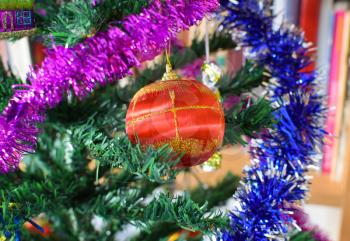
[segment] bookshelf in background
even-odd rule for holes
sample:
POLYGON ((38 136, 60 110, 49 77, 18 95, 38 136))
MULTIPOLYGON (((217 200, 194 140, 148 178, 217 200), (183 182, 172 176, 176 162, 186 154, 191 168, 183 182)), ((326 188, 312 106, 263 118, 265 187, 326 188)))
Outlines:
POLYGON ((320 80, 323 84, 322 92, 329 95, 328 104, 330 108, 326 122, 327 130, 334 136, 328 139, 327 146, 324 147, 324 154, 322 162, 320 166, 321 172, 314 174, 315 178, 311 187, 311 203, 340 207, 342 211, 341 241, 350 241, 350 235, 349 227, 350 223, 350 125, 350 120, 349 77, 349 64, 350 28, 350 1, 340 0, 274 0, 274 13, 279 16, 276 22, 279 25, 283 19, 302 28, 305 32, 305 37, 308 41, 312 41, 317 48, 316 53, 316 65, 309 68, 316 68, 320 75, 320 80))
MULTIPOLYGON (((318 43, 319 22, 321 5, 321 0, 300 0, 299 19, 299 24, 300 26, 303 30, 305 34, 305 39, 309 42, 314 44, 314 45, 318 43)), ((305 68, 305 71, 311 71, 315 70, 316 64, 312 64, 305 68)))
POLYGON ((276 17, 274 22, 278 25, 280 25, 286 22, 297 25, 299 25, 299 16, 300 16, 299 12, 300 6, 300 0, 287 1, 285 0, 275 0, 273 6, 273 10, 276 17))
POLYGON ((323 84, 322 91, 329 96, 328 103, 330 110, 327 117, 326 124, 327 131, 333 135, 332 138, 327 138, 327 144, 323 149, 324 156, 320 167, 323 174, 328 175, 335 179, 341 179, 343 174, 344 160, 341 151, 345 144, 342 140, 346 138, 340 138, 344 124, 344 112, 346 100, 346 93, 349 68, 348 62, 349 56, 350 34, 350 18, 349 1, 317 0, 274 0, 274 14, 278 16, 276 20, 276 24, 282 24, 284 20, 302 28, 305 33, 305 37, 312 45, 317 46, 315 58, 316 64, 308 67, 304 70, 311 70, 316 69, 320 75, 320 80, 323 84))
POLYGON ((350 14, 349 10, 343 9, 337 9, 335 13, 332 49, 330 63, 330 67, 328 85, 328 105, 332 108, 329 112, 326 124, 326 130, 335 136, 324 149, 323 170, 326 173, 332 173, 333 176, 337 174, 339 165, 342 161, 339 155, 340 145, 345 144, 340 142, 340 136, 344 113, 345 96, 347 84, 348 66, 348 59, 350 36, 350 14))

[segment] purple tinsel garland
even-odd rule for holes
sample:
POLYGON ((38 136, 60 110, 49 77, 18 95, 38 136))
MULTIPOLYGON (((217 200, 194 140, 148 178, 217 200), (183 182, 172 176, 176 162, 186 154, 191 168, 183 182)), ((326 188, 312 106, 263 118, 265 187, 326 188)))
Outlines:
POLYGON ((80 100, 92 92, 98 85, 102 86, 122 78, 128 73, 130 68, 139 64, 144 61, 152 59, 164 49, 169 40, 175 38, 178 32, 186 29, 195 24, 204 17, 206 13, 214 11, 219 5, 217 0, 204 1, 200 0, 185 1, 181 0, 154 0, 152 4, 138 15, 129 16, 123 21, 122 28, 110 27, 107 32, 102 32, 71 48, 65 48, 59 45, 49 52, 41 67, 32 69, 28 76, 29 84, 14 86, 15 93, 0 118, 0 174, 15 170, 24 153, 34 152, 39 131, 38 124, 44 121, 47 108, 52 108, 58 105, 72 91, 80 100))

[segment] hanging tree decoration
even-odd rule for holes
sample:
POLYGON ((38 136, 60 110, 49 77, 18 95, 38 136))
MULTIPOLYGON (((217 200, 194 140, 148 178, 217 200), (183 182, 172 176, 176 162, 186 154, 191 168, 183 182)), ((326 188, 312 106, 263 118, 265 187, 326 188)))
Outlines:
POLYGON ((0 3, 0 39, 15 38, 31 35, 36 32, 35 25, 35 21, 34 17, 33 6, 34 0, 13 0, 7 1, 2 0, 0 3))
MULTIPOLYGON (((219 100, 221 100, 221 96, 218 87, 219 82, 222 77, 223 73, 219 66, 214 63, 210 62, 210 51, 209 32, 208 25, 209 20, 207 19, 205 23, 205 55, 206 59, 201 68, 202 72, 202 82, 209 88, 213 91, 219 100)), ((205 162, 201 166, 202 170, 208 172, 215 171, 221 167, 222 157, 221 153, 217 151, 205 162)))
POLYGON ((260 135, 250 143, 252 164, 245 169, 245 176, 240 187, 234 197, 238 203, 230 215, 231 227, 223 231, 221 239, 225 241, 252 240, 266 241, 275 240, 287 240, 287 235, 290 227, 298 225, 291 215, 295 209, 294 204, 304 200, 308 191, 310 177, 306 174, 320 161, 323 139, 325 134, 324 127, 325 108, 323 98, 317 90, 317 80, 315 72, 306 72, 302 70, 311 63, 308 44, 306 44, 302 32, 283 26, 277 29, 273 27, 273 18, 269 13, 269 2, 264 0, 238 0, 234 1, 220 0, 221 4, 225 12, 222 25, 229 30, 239 30, 239 40, 242 46, 247 47, 248 57, 256 61, 259 65, 264 66, 274 79, 268 88, 270 98, 278 108, 275 112, 276 124, 268 131, 260 135))
POLYGON ((208 20, 206 20, 205 25, 205 48, 206 58, 201 68, 202 72, 202 82, 208 87, 215 92, 219 99, 220 97, 220 93, 218 89, 218 84, 223 75, 223 71, 221 70, 219 66, 212 62, 210 62, 210 51, 209 30, 209 26, 208 20))
POLYGON ((127 112, 126 121, 126 131, 130 140, 134 143, 140 142, 143 147, 152 146, 158 148, 162 147, 167 144, 173 151, 179 155, 183 155, 177 167, 186 167, 198 165, 208 160, 222 143, 225 129, 225 119, 223 110, 220 102, 214 92, 201 83, 195 80, 180 79, 172 70, 169 56, 167 53, 167 59, 166 72, 162 80, 146 86, 138 91, 132 99, 127 112))
POLYGON ((208 1, 195 0, 191 1, 173 0, 155 0, 138 15, 130 15, 123 21, 121 29, 112 25, 106 32, 100 32, 82 43, 70 48, 58 46, 49 51, 47 57, 40 67, 33 68, 27 77, 30 84, 13 86, 15 93, 0 117, 0 173, 6 173, 16 169, 24 153, 35 152, 37 137, 39 131, 38 124, 44 121, 46 109, 56 107, 71 90, 79 99, 83 99, 101 85, 112 83, 128 74, 130 68, 144 61, 152 59, 159 54, 169 40, 175 38, 178 32, 187 29, 203 18, 206 14, 215 10, 218 6, 218 0, 208 1))

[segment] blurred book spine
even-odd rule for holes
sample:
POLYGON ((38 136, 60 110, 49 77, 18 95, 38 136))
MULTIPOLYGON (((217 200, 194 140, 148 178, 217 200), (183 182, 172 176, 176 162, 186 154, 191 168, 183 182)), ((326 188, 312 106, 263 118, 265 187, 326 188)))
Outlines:
POLYGON ((336 168, 339 163, 339 143, 340 143, 339 139, 342 123, 344 108, 348 67, 349 41, 350 43, 350 13, 346 10, 336 10, 335 15, 334 26, 333 43, 331 55, 331 62, 329 74, 328 89, 328 104, 329 110, 326 122, 326 131, 334 137, 324 146, 324 156, 322 166, 322 172, 328 174, 336 172, 336 168))
POLYGON ((328 85, 329 73, 330 69, 332 46, 333 41, 334 23, 333 4, 333 0, 322 0, 321 3, 320 13, 319 20, 317 50, 317 59, 316 66, 318 73, 319 71, 320 78, 322 85, 322 92, 326 94, 327 93, 328 85))
MULTIPOLYGON (((301 0, 300 5, 300 12, 299 23, 305 34, 305 37, 306 41, 313 43, 314 46, 316 46, 318 42, 319 19, 320 14, 321 0, 301 0)), ((315 70, 315 64, 312 64, 307 67, 304 71, 311 71, 315 70)))
POLYGON ((276 23, 278 27, 279 26, 284 22, 286 22, 297 25, 299 24, 299 18, 300 0, 292 0, 294 1, 288 0, 276 0, 274 1, 273 10, 275 17, 276 15, 275 22, 276 23))

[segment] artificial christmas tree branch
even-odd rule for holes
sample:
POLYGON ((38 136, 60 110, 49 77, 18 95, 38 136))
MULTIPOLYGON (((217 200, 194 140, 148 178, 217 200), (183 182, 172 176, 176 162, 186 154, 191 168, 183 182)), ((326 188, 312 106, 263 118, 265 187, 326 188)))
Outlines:
POLYGON ((258 133, 266 129, 271 127, 275 121, 273 115, 273 109, 270 102, 262 98, 256 100, 252 98, 247 100, 241 100, 241 102, 225 112, 226 126, 230 127, 225 130, 225 138, 224 143, 229 144, 235 144, 239 143, 243 145, 248 143, 244 140, 244 136, 254 138, 256 133, 258 133))
MULTIPOLYGON (((97 131, 93 132, 93 128, 100 127, 99 122, 95 122, 87 121, 85 125, 81 125, 72 129, 73 137, 73 142, 82 139, 86 146, 90 146, 95 154, 99 153, 105 155, 96 155, 96 157, 104 159, 110 155, 111 160, 117 161, 116 157, 126 160, 129 158, 137 158, 131 162, 126 161, 127 164, 122 164, 125 169, 121 175, 121 179, 117 177, 108 185, 122 188, 112 192, 108 189, 94 190, 94 173, 89 173, 85 174, 85 182, 77 181, 78 176, 84 173, 74 169, 69 172, 70 167, 65 165, 63 166, 59 164, 63 161, 57 160, 57 164, 51 162, 54 168, 49 177, 50 182, 45 181, 46 178, 38 182, 33 182, 33 177, 31 174, 26 177, 28 181, 16 188, 17 198, 13 199, 19 203, 28 202, 30 209, 25 212, 29 214, 31 210, 35 210, 43 212, 48 209, 51 210, 55 207, 57 208, 57 203, 71 207, 84 208, 84 202, 88 200, 91 202, 86 207, 86 211, 92 211, 90 207, 108 207, 104 202, 108 196, 113 197, 124 196, 129 199, 120 200, 120 203, 134 203, 135 197, 139 197, 138 195, 134 196, 135 192, 126 192, 122 190, 125 184, 134 182, 141 177, 155 181, 164 182, 159 173, 166 173, 167 178, 171 176, 166 172, 164 172, 166 165, 159 166, 159 170, 155 168, 156 164, 154 157, 157 157, 157 151, 150 152, 144 157, 145 153, 138 147, 134 149, 126 139, 112 138, 112 142, 106 141, 99 144, 93 144, 97 140, 106 140, 105 136, 97 131), (94 148, 106 151, 107 155, 103 153, 94 152, 94 148), (153 164, 151 165, 140 166, 141 161, 153 164), (119 152, 114 150, 122 150, 126 147, 129 148, 127 152, 119 152), (92 193, 92 196, 86 196, 86 193, 92 193), (120 185, 120 181, 128 183, 120 185), (131 153, 136 153, 138 154, 127 156, 131 153), (124 145, 120 145, 121 139, 124 145), (130 174, 125 176, 126 171, 130 174), (71 197, 67 200, 62 198, 71 197), (143 168, 147 166, 152 169, 143 168), (135 169, 135 165, 140 167, 135 169), (85 197, 82 199, 78 196, 85 197), (34 203, 35 207, 31 207, 34 203), (121 196, 120 190, 123 194, 121 196), (54 195, 61 194, 58 196, 54 195)), ((112 212, 110 211, 100 209, 93 212, 102 215, 112 212)), ((69 129, 62 127, 56 125, 55 129, 70 133, 69 129)), ((123 216, 128 217, 130 213, 125 214, 119 213, 126 210, 114 213, 119 217, 123 216)), ((48 146, 43 149, 51 151, 56 147, 52 146, 48 146)), ((101 170, 101 177, 105 174, 107 169, 101 170)), ((105 99, 101 98, 103 103, 108 106, 105 99)), ((60 148, 64 148, 65 144, 59 144, 60 148)), ((75 147, 76 152, 80 152, 80 148, 75 147)), ((76 159, 74 166, 79 167, 76 159)), ((51 160, 50 156, 42 158, 51 160)), ((104 117, 93 115, 97 118, 102 118, 104 117)), ((106 90, 107 96, 111 93, 106 90)), ((44 133, 50 134, 50 130, 44 133)), ((226 187, 234 187, 227 184, 226 187)), ((82 157, 81 161, 87 160, 82 157)), ((119 204, 113 207, 120 207, 119 204)), ((172 171, 170 167, 167 171, 172 171)), ((173 165, 169 163, 169 167, 173 165)), ((60 153, 56 150, 55 153, 60 153)), ((48 144, 46 139, 46 145, 48 144)), ((49 214, 54 215, 54 213, 49 214)))
MULTIPOLYGON (((168 182, 173 179, 177 171, 172 169, 175 163, 165 163, 158 160, 169 160, 170 150, 165 147, 160 150, 149 149, 145 152, 138 146, 134 146, 124 137, 119 138, 117 133, 124 130, 125 104, 129 101, 119 92, 130 93, 130 88, 111 88, 99 90, 85 102, 79 102, 74 99, 60 105, 57 110, 51 111, 48 118, 46 132, 40 138, 40 152, 34 156, 27 168, 27 173, 17 173, 13 180, 23 180, 17 187, 9 185, 6 189, 17 194, 12 196, 10 200, 26 204, 27 209, 18 211, 28 216, 44 212, 50 217, 60 219, 72 215, 87 222, 92 218, 92 214, 98 214, 115 225, 109 227, 109 231, 114 232, 120 229, 122 225, 131 222, 142 227, 148 227, 152 222, 157 221, 172 223, 176 227, 181 227, 195 230, 200 228, 204 232, 213 232, 212 225, 219 227, 228 222, 226 218, 213 214, 213 218, 200 216, 211 209, 198 206, 187 197, 178 197, 174 199, 169 196, 161 196, 161 199, 154 199, 152 209, 145 209, 138 201, 146 196, 161 183, 168 182), (101 165, 99 177, 107 183, 96 185, 94 172, 86 172, 86 158, 84 153, 100 161, 101 165), (109 171, 110 166, 124 167, 124 170, 117 174, 109 171), (73 155, 66 152, 71 141, 74 148, 73 155), (116 223, 109 218, 111 214, 121 219, 116 223), (57 212, 56 209, 69 209, 69 212, 57 212), (88 119, 96 121, 86 121, 82 124, 75 124, 88 119), (185 212, 198 215, 193 216, 185 215, 185 212), (145 178, 156 183, 144 182, 145 178), (62 113, 74 113, 68 117, 62 113), (52 160, 47 164, 40 160, 52 160), (124 203, 133 204, 126 208, 124 203), (163 215, 160 220, 158 216, 159 212, 163 215), (41 177, 33 174, 41 172, 41 177), (52 141, 52 136, 59 136, 52 141), (74 160, 74 164, 66 164, 74 160), (76 144, 80 141, 84 145, 76 144), (143 213, 143 220, 139 215, 143 213)), ((179 68, 204 55, 204 42, 195 40, 191 48, 181 49, 176 48, 173 60, 179 68)), ((227 34, 221 33, 212 37, 212 50, 235 48, 234 44, 227 34)), ((63 234, 71 240, 78 240, 77 235, 85 235, 95 241, 96 234, 87 235, 82 228, 79 232, 67 233, 63 234)), ((156 68, 150 71, 152 77, 145 82, 152 82, 159 78, 161 74, 155 75, 156 68)), ((6 220, 9 224, 8 229, 16 227, 10 225, 14 215, 8 215, 6 220)), ((232 194, 234 190, 229 189, 226 198, 232 194)), ((197 194, 197 203, 204 203, 197 194)), ((216 202, 212 200, 209 208, 216 202)), ((237 187, 226 184, 226 187, 237 187)), ((4 192, 7 196, 10 192, 4 192)))
MULTIPOLYGON (((3 113, 0 122, 2 132, 0 136, 0 171, 10 175, 0 177, 0 228, 0 240, 19 240, 21 235, 21 226, 25 221, 25 240, 38 240, 27 222, 33 215, 49 219, 42 229, 37 225, 37 231, 50 229, 47 240, 91 241, 113 241, 128 225, 133 224, 141 233, 137 240, 201 240, 204 234, 217 234, 222 240, 265 240, 277 238, 287 239, 295 233, 290 233, 288 223, 295 225, 290 215, 291 203, 304 197, 308 179, 303 175, 315 157, 325 134, 319 121, 323 116, 321 97, 315 92, 314 73, 299 71, 310 62, 302 34, 282 28, 274 30, 266 5, 254 0, 220 1, 230 14, 224 14, 224 26, 230 30, 246 30, 246 34, 238 35, 257 64, 247 63, 235 77, 227 77, 216 87, 221 71, 213 65, 203 69, 202 81, 207 87, 194 81, 190 85, 198 87, 194 90, 183 82, 177 88, 179 97, 188 96, 192 98, 177 98, 186 104, 180 108, 210 109, 218 112, 185 112, 181 127, 189 131, 192 139, 213 143, 208 153, 189 142, 179 145, 191 148, 177 150, 165 145, 154 149, 150 143, 140 141, 143 133, 146 140, 154 138, 149 127, 158 124, 166 129, 157 128, 154 132, 168 138, 168 133, 176 132, 174 140, 180 143, 181 139, 175 105, 175 92, 164 93, 172 102, 153 99, 137 110, 135 102, 130 104, 131 96, 143 86, 161 78, 159 65, 136 76, 141 82, 126 87, 116 84, 117 80, 127 76, 129 70, 144 61, 152 59, 167 46, 169 39, 175 39, 178 32, 191 26, 218 7, 217 1, 181 0, 130 1, 126 0, 75 0, 58 5, 51 1, 44 7, 47 15, 38 22, 46 34, 51 35, 56 42, 41 67, 34 68, 28 76, 28 84, 14 86, 14 93, 3 113), (216 187, 207 188, 202 185, 194 191, 177 195, 172 181, 180 170, 174 168, 183 150, 203 155, 202 161, 206 161, 222 142, 224 121, 227 127, 226 143, 244 143, 244 136, 252 137, 250 149, 254 165, 245 169, 246 175, 233 198, 240 203, 228 216, 214 211, 213 207, 221 204, 237 189, 238 177, 228 177, 216 187), (153 107, 172 106, 173 122, 167 126, 169 115, 157 121, 140 124, 144 129, 137 133, 133 130, 136 141, 129 141, 124 133, 129 121, 125 116, 129 105, 138 113, 150 111, 149 105, 153 107), (269 99, 242 99, 254 88, 265 83, 263 67, 267 69, 274 78, 268 90, 269 99), (226 110, 225 117, 218 99, 220 88, 226 110), (33 153, 37 149, 36 154, 26 155, 24 163, 20 163, 23 154, 33 153), (188 231, 198 231, 191 238, 188 231), (280 108, 273 110, 271 101, 280 108), (203 125, 201 136, 196 136, 203 125), (21 170, 16 172, 19 163, 21 170), (39 132, 42 126, 45 132, 39 132), (212 130, 221 130, 218 134, 212 130)), ((178 69, 204 55, 203 42, 194 40, 192 48, 175 47, 172 61, 178 69)), ((223 32, 213 37, 212 50, 233 48, 236 44, 223 32)), ((12 91, 6 86, 1 90, 4 95, 1 100, 5 103, 12 91)), ((302 233, 295 238, 305 238, 302 233)))
POLYGON ((264 77, 264 68, 255 64, 250 61, 246 61, 242 68, 237 73, 233 78, 224 78, 220 84, 219 88, 220 92, 223 97, 233 95, 239 96, 240 94, 249 92, 253 89, 262 85, 266 81, 264 77))
POLYGON ((223 227, 227 225, 228 219, 222 213, 218 212, 208 212, 209 210, 206 204, 200 206, 191 200, 187 194, 180 196, 180 195, 174 198, 164 194, 160 194, 159 196, 151 201, 143 211, 142 215, 142 219, 146 222, 151 221, 174 222, 180 227, 193 231, 200 231, 206 234, 211 234, 216 232, 218 228, 223 227))
POLYGON ((19 84, 20 84, 20 80, 14 76, 11 70, 7 71, 5 69, 2 61, 0 61, 0 111, 1 111, 5 108, 8 103, 8 101, 11 97, 13 93, 12 89, 12 85, 19 84))
POLYGON ((55 45, 71 46, 76 44, 95 34, 97 31, 105 31, 110 23, 115 24, 127 16, 133 14, 138 14, 145 7, 147 7, 150 1, 144 0, 132 1, 134 0, 105 0, 93 7, 92 1, 81 0, 59 3, 52 0, 47 1, 36 3, 37 21, 37 25, 45 36, 45 41, 48 46, 55 45), (46 10, 45 14, 41 14, 43 9, 46 10))
MULTIPOLYGON (((195 189, 190 192, 190 196, 192 200, 200 205, 207 203, 208 208, 213 208, 222 204, 233 195, 237 188, 239 183, 240 177, 234 175, 230 173, 228 173, 223 180, 220 181, 216 186, 210 187, 205 187, 200 185, 195 189)), ((166 237, 170 235, 175 232, 180 230, 178 226, 174 223, 165 222, 156 222, 149 231, 140 233, 140 235, 134 238, 133 241, 151 241, 159 239, 161 237, 166 237)), ((202 233, 197 236, 202 237, 202 233)))
POLYGON ((77 130, 74 134, 86 143, 89 150, 89 156, 94 159, 98 160, 101 165, 106 165, 121 168, 141 177, 146 178, 151 181, 161 183, 166 182, 175 178, 177 172, 174 168, 177 164, 176 158, 170 149, 166 146, 157 150, 150 148, 143 150, 140 145, 134 145, 125 137, 115 137, 111 139, 98 132, 94 133, 91 128, 85 126, 85 133, 77 130), (174 160, 169 162, 172 158, 174 160))
MULTIPOLYGON (((82 102, 73 98, 68 102, 64 102, 56 109, 49 112, 47 121, 44 125, 45 129, 39 140, 39 149, 37 154, 30 157, 28 161, 25 174, 18 172, 2 178, 2 187, 8 191, 2 191, 7 195, 15 192, 11 200, 23 205, 29 209, 19 211, 27 216, 44 212, 53 217, 57 216, 56 209, 69 208, 84 210, 92 213, 92 207, 106 206, 105 202, 107 197, 124 196, 128 199, 120 200, 120 203, 134 203, 130 200, 137 200, 150 194, 153 189, 162 183, 171 181, 178 171, 172 168, 176 163, 161 161, 168 160, 171 154, 170 149, 165 147, 159 150, 148 149, 144 150, 138 146, 133 145, 124 137, 117 137, 125 130, 125 107, 129 100, 122 98, 130 90, 128 86, 122 88, 117 86, 109 86, 96 91, 92 96, 82 102), (96 186, 95 171, 88 171, 86 166, 88 162, 86 155, 101 162, 99 177, 105 179, 106 183, 96 186), (112 173, 110 167, 122 167, 123 171, 112 173), (127 192, 133 182, 138 187, 132 192, 127 192), (72 153, 67 151, 72 144, 72 153), (154 183, 144 182, 148 179, 154 183), (72 113, 68 116, 64 113, 72 113), (83 179, 78 177, 83 175, 83 179), (13 183, 9 182, 8 177, 13 183)), ((203 189, 199 189, 192 194, 195 202, 203 206, 203 196, 198 194, 199 190, 207 195, 215 193, 220 197, 219 190, 224 190, 222 185, 219 185, 217 191, 207 191, 203 189)), ((120 229, 121 225, 136 219, 129 219, 131 214, 122 209, 113 210, 116 216, 125 217, 115 229, 120 229)), ((233 193, 236 186, 225 182, 227 190, 221 200, 225 200, 233 193)), ((111 210, 99 209, 93 212, 102 215, 110 214, 111 210)), ((209 209, 217 202, 213 195, 214 200, 209 199, 209 209)), ((247 116, 253 120, 257 118, 252 116, 256 112, 250 112, 247 116)), ((7 220, 10 225, 13 216, 9 216, 7 220)), ((178 227, 173 216, 172 222, 174 226, 178 227)), ((240 81, 244 81, 243 77, 240 81)))
POLYGON ((298 233, 294 235, 289 239, 292 241, 318 241, 314 239, 312 233, 308 232, 298 232, 298 233))

